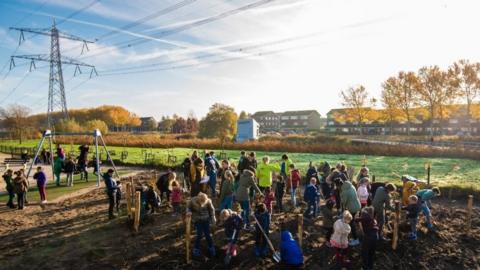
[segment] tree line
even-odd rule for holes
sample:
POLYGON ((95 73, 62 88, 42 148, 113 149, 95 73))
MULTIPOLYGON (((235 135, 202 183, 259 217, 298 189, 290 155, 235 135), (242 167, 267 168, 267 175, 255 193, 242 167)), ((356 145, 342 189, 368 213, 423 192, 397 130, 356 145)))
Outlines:
POLYGON ((418 72, 410 71, 401 71, 385 80, 381 85, 381 96, 380 100, 383 110, 372 109, 378 101, 369 94, 365 87, 361 85, 349 88, 341 92, 342 105, 347 108, 341 113, 334 115, 337 121, 358 123, 360 134, 362 134, 362 126, 367 123, 373 121, 388 123, 392 127, 394 123, 407 122, 407 132, 410 136, 411 125, 413 121, 417 120, 417 116, 421 115, 425 119, 429 121, 431 135, 433 136, 435 122, 440 123, 451 115, 454 111, 459 109, 458 103, 464 105, 466 111, 465 116, 468 123, 477 118, 478 114, 474 105, 480 94, 480 63, 473 63, 467 60, 460 60, 450 65, 447 69, 443 69, 436 65, 419 68, 418 72))

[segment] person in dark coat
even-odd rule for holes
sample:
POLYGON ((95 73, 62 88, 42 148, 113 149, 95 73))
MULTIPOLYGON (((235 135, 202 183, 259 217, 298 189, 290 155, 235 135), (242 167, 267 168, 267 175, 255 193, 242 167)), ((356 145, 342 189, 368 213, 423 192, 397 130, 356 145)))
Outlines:
POLYGON ((6 189, 8 193, 9 198, 7 203, 6 205, 10 208, 15 208, 13 201, 15 194, 13 186, 13 170, 9 169, 2 175, 6 185, 6 189))
POLYGON ((313 177, 310 179, 310 183, 306 188, 304 192, 304 200, 307 204, 307 208, 304 214, 305 217, 309 218, 311 217, 315 218, 317 214, 318 205, 317 205, 319 194, 316 186, 317 180, 317 179, 313 177), (313 214, 310 213, 313 212, 313 214))
POLYGON ((361 250, 363 265, 362 269, 367 270, 372 270, 374 265, 375 254, 376 248, 376 244, 378 240, 378 236, 379 228, 376 221, 374 217, 374 210, 372 206, 366 207, 362 210, 360 218, 357 218, 357 222, 361 222, 364 235, 362 243, 362 250, 361 250))
POLYGON ((258 257, 263 257, 267 256, 268 250, 267 244, 267 240, 262 232, 261 227, 268 238, 270 227, 270 220, 271 216, 267 210, 265 204, 259 203, 256 208, 255 213, 255 218, 259 222, 255 224, 255 255, 258 257))
POLYGON ((165 174, 161 175, 158 179, 156 183, 156 185, 160 193, 161 201, 164 202, 169 202, 170 200, 170 196, 171 190, 170 192, 169 185, 170 181, 172 178, 173 171, 170 167, 165 174), (165 193, 165 198, 164 196, 165 193))
POLYGON ((114 169, 110 169, 105 173, 104 173, 102 177, 103 177, 105 185, 109 203, 109 207, 108 211, 109 219, 113 219, 116 217, 113 212, 116 205, 116 195, 118 187, 117 186, 116 182, 113 178, 114 169))

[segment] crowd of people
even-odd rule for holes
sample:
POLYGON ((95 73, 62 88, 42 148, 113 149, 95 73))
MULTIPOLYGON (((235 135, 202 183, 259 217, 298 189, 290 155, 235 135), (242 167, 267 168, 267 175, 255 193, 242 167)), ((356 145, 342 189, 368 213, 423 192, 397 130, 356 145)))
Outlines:
MULTIPOLYGON (((74 182, 73 177, 75 173, 79 173, 81 181, 88 181, 88 155, 89 149, 88 145, 83 145, 79 147, 79 156, 75 159, 71 156, 66 156, 65 152, 62 146, 58 143, 53 161, 53 174, 56 186, 61 186, 61 174, 66 173, 65 182, 68 187, 72 187, 74 182)), ((21 157, 24 162, 23 167, 15 171, 7 167, 3 177, 8 195, 7 207, 11 208, 24 209, 28 201, 27 197, 30 184, 27 178, 26 171, 28 156, 25 151, 21 157), (15 206, 15 196, 17 203, 15 206)), ((40 200, 40 204, 43 205, 47 203, 47 191, 46 193, 48 178, 42 166, 38 166, 35 173, 33 174, 33 178, 36 182, 40 200)), ((52 156, 50 152, 43 149, 33 163, 36 165, 40 164, 47 165, 51 165, 52 156)))
MULTIPOLYGON (((390 241, 384 228, 387 223, 387 211, 394 211, 392 194, 398 193, 397 187, 391 183, 373 182, 368 168, 363 166, 357 176, 342 162, 331 168, 328 162, 322 162, 318 168, 311 163, 304 175, 286 153, 275 163, 267 155, 258 162, 255 152, 247 153, 242 151, 238 163, 234 164, 227 159, 218 161, 214 152, 206 152, 202 159, 196 151, 180 165, 184 181, 177 181, 177 175, 172 168, 167 173, 160 176, 154 189, 160 194, 158 201, 172 203, 174 215, 180 214, 180 205, 188 199, 182 191, 191 196, 186 208, 186 216, 191 216, 196 233, 196 237, 192 252, 194 256, 201 256, 201 239, 206 238, 209 256, 217 256, 211 235, 213 226, 217 225, 217 215, 224 228, 228 240, 226 249, 229 254, 236 256, 238 239, 242 233, 253 233, 255 237, 255 255, 261 257, 269 255, 268 240, 273 212, 291 212, 300 207, 304 208, 304 217, 307 221, 322 217, 327 242, 324 244, 335 250, 336 261, 341 267, 349 264, 349 248, 361 245, 363 269, 373 269, 376 248, 378 241, 390 241)), ((413 177, 403 176, 400 197, 411 231, 407 239, 413 241, 417 240, 417 228, 420 212, 425 216, 428 229, 435 230, 431 219, 430 200, 441 194, 438 188, 424 189, 413 177)), ((288 231, 284 230, 282 234, 281 254, 282 262, 290 266, 299 266, 303 264, 303 256, 300 248, 288 231)))

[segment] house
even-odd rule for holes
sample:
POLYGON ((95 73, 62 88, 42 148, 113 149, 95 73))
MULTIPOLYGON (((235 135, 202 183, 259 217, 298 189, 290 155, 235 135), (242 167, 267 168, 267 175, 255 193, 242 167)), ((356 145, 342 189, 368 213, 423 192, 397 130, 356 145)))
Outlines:
POLYGON ((320 114, 315 110, 304 110, 302 111, 289 111, 281 113, 280 120, 280 130, 283 131, 303 132, 312 131, 317 131, 321 129, 322 120, 320 114))
POLYGON ((260 112, 253 113, 252 118, 256 120, 260 126, 260 131, 263 133, 274 131, 278 131, 280 128, 280 115, 277 114, 272 111, 260 111, 260 112))
POLYGON ((272 111, 262 111, 254 113, 251 117, 258 122, 260 126, 260 130, 262 133, 271 132, 303 132, 320 130, 324 124, 326 120, 322 120, 319 113, 315 110, 305 110, 301 111, 289 111, 281 113, 276 113, 272 111))
POLYGON ((255 119, 241 119, 243 120, 238 120, 237 125, 237 132, 236 141, 240 143, 250 140, 254 140, 258 139, 259 135, 259 125, 255 119))
MULTIPOLYGON (((399 134, 424 135, 429 135, 432 131, 433 124, 433 133, 439 135, 451 135, 472 134, 470 135, 480 134, 480 121, 474 117, 469 118, 463 105, 451 105, 447 108, 450 112, 450 116, 443 119, 438 119, 430 120, 422 111, 426 108, 413 108, 412 111, 413 116, 409 123, 404 119, 397 119, 393 121, 388 121, 381 118, 381 115, 385 115, 382 109, 377 110, 373 109, 380 117, 370 119, 361 125, 362 129, 362 134, 367 135, 372 135, 377 134, 382 135, 399 134)), ((360 134, 360 125, 354 121, 346 120, 346 109, 333 109, 327 113, 327 120, 326 131, 331 133, 340 134, 360 134)))

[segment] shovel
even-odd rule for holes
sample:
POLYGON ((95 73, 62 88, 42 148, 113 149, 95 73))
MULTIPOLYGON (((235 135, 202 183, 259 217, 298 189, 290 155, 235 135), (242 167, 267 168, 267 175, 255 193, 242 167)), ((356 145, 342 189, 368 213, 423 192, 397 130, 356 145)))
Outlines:
POLYGON ((225 265, 229 265, 232 258, 232 252, 233 242, 236 236, 237 232, 237 230, 235 229, 231 238, 231 242, 228 244, 228 248, 226 252, 226 254, 224 260, 225 265))
POLYGON ((281 256, 280 252, 277 252, 274 247, 272 243, 268 237, 263 229, 255 216, 256 215, 252 215, 260 230, 267 241, 268 244, 273 254, 273 259, 276 263, 280 263, 281 261, 281 256))

